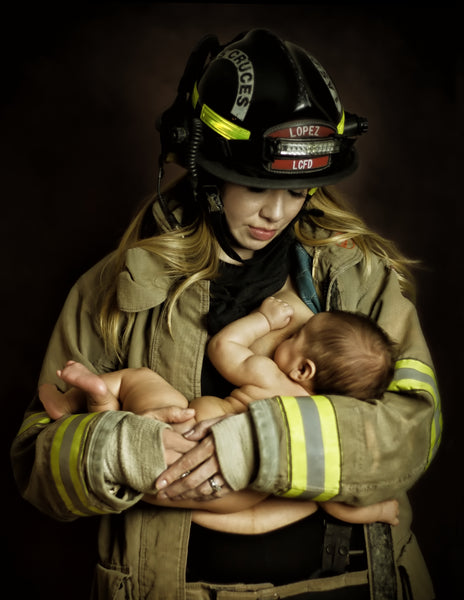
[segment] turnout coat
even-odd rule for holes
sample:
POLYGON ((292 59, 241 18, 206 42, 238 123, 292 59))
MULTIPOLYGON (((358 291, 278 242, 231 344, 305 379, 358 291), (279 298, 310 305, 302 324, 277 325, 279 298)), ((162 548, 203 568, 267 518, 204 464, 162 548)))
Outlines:
MULTIPOLYGON (((366 402, 343 396, 318 396, 303 398, 275 397, 254 402, 246 413, 225 418, 213 428, 222 473, 232 489, 250 488, 295 499, 334 500, 361 506, 394 497, 400 501, 400 525, 392 528, 395 575, 399 599, 408 588, 416 599, 433 599, 433 591, 421 553, 410 529, 411 513, 406 493, 428 467, 439 445, 441 424, 439 397, 432 363, 413 304, 401 293, 396 273, 377 257, 371 257, 369 268, 360 249, 352 242, 312 248, 298 244, 293 274, 300 296, 307 302, 316 299, 323 310, 337 309, 362 312, 375 320, 400 346, 401 352, 390 387, 383 399, 366 402)), ((184 582, 191 511, 155 507, 141 501, 143 493, 152 491, 155 479, 165 467, 160 435, 167 424, 122 411, 71 415, 52 422, 36 397, 29 407, 12 447, 12 463, 20 493, 42 512, 64 521, 86 516, 102 516, 94 592, 95 598, 174 599, 209 599, 210 589, 219 587, 184 582)), ((171 336, 161 312, 171 283, 160 258, 139 248, 127 251, 125 267, 117 282, 117 299, 120 309, 136 315, 125 366, 118 364, 105 350, 96 326, 95 291, 105 284, 107 257, 80 278, 70 292, 54 330, 43 365, 39 382, 52 382, 63 388, 55 373, 69 359, 80 361, 97 374, 126 367, 151 367, 190 399, 201 395, 201 369, 208 336, 204 325, 209 306, 209 281, 200 281, 182 295, 174 310, 171 336)), ((370 530, 365 525, 367 542, 371 557, 369 571, 307 581, 303 587, 281 590, 281 594, 341 587, 374 578, 370 530)), ((231 585, 225 590, 215 589, 218 598, 269 598, 269 591, 231 585)))

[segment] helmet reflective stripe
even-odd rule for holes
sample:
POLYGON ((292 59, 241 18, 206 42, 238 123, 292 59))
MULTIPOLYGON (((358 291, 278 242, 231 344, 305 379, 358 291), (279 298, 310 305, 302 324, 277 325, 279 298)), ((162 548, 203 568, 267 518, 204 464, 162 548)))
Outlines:
POLYGON ((342 113, 341 118, 338 124, 337 125, 337 133, 341 135, 344 133, 345 125, 345 113, 342 109, 342 113))
POLYGON ((441 440, 442 426, 442 418, 440 398, 437 383, 434 372, 429 366, 419 361, 411 359, 404 359, 398 361, 395 366, 395 372, 393 380, 388 388, 389 391, 398 392, 424 392, 430 395, 433 401, 434 409, 434 416, 431 426, 431 432, 430 447, 428 459, 428 465, 437 452, 441 440))
MULTIPOLYGON (((235 124, 221 116, 205 104, 201 105, 200 119, 209 127, 214 131, 226 139, 243 140, 248 140, 251 134, 250 131, 235 124)), ((199 100, 199 96, 196 84, 192 96, 193 107, 195 108, 199 100)))
POLYGON ((298 497, 310 499, 317 501, 327 501, 339 493, 341 473, 341 455, 337 424, 333 405, 326 396, 317 395, 303 398, 279 396, 279 404, 288 424, 289 446, 289 458, 291 462, 289 466, 290 488, 283 496, 288 497, 298 497))

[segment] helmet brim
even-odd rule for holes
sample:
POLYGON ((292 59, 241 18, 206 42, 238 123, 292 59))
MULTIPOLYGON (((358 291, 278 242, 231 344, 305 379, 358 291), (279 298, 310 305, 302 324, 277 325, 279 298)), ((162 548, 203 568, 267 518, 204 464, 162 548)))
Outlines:
POLYGON ((349 176, 357 169, 358 164, 357 151, 352 147, 343 158, 343 164, 338 163, 331 168, 316 173, 294 174, 290 175, 283 173, 268 173, 261 169, 254 172, 247 166, 247 172, 238 168, 207 158, 200 151, 197 160, 203 170, 224 181, 248 187, 268 189, 298 189, 320 187, 334 184, 349 176))

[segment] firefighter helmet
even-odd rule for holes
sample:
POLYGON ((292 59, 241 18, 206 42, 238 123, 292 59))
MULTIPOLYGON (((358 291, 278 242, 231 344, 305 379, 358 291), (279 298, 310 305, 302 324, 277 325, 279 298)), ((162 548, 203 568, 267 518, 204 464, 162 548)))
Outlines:
POLYGON ((222 180, 248 186, 268 188, 311 188, 334 183, 353 172, 357 165, 354 143, 356 137, 367 129, 367 120, 344 112, 334 84, 322 65, 307 51, 265 29, 255 29, 241 35, 221 48, 215 37, 209 36, 202 41, 192 55, 180 84, 176 101, 160 120, 162 155, 173 154, 178 162, 195 174, 198 167, 222 180))

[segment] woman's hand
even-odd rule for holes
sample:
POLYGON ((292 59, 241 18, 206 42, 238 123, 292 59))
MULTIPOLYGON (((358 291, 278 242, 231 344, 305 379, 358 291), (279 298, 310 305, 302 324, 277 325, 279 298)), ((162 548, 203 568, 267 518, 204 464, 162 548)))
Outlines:
POLYGON ((194 442, 196 446, 186 452, 158 477, 155 485, 160 499, 184 500, 188 499, 203 500, 213 500, 231 493, 232 489, 227 485, 220 472, 213 435, 210 431, 211 427, 223 417, 200 422, 189 432, 184 435, 185 441, 190 443, 194 442))
POLYGON ((163 436, 164 456, 166 464, 170 466, 182 457, 187 452, 197 446, 196 441, 187 439, 175 429, 190 422, 194 423, 195 409, 186 409, 175 406, 167 406, 156 409, 149 409, 140 413, 140 415, 170 424, 174 429, 166 428, 163 432, 163 436))

